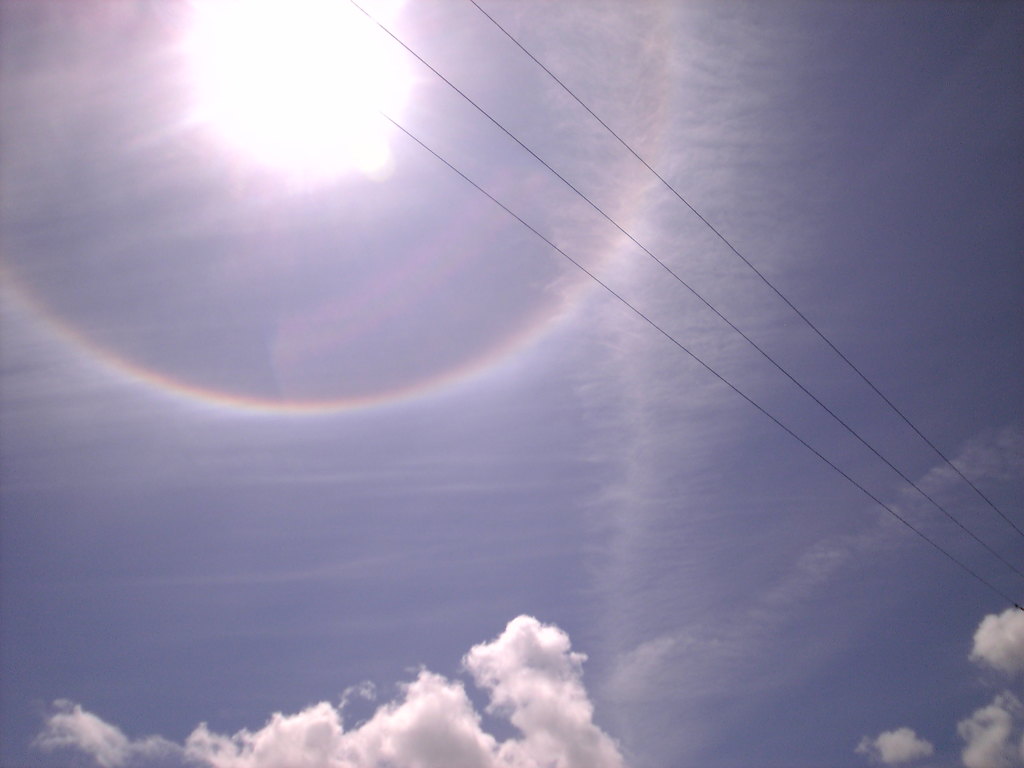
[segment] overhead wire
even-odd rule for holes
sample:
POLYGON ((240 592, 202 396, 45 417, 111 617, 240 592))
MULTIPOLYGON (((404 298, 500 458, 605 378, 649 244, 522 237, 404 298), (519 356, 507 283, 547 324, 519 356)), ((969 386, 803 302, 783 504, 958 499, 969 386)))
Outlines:
POLYGON ((863 445, 948 519, 1005 566, 1024 580, 1024 573, 978 536, 873 446, 833 410, 799 381, 783 366, 666 263, 640 242, 637 238, 509 130, 383 24, 354 0, 349 0, 351 4, 446 84, 467 102, 583 200, 696 298, 731 329, 738 334, 763 357, 863 445))
POLYGON ((598 115, 571 89, 475 0, 469 0, 484 16, 570 96, 681 202, 737 257, 773 292, 900 418, 903 422, 993 510, 1023 538, 1024 531, 947 457, 862 371, 856 364, 833 343, 806 315, 713 224, 627 142, 598 115))
POLYGON ((965 572, 1015 608, 1024 611, 1022 606, 1001 589, 958 558, 918 528, 836 464, 685 345, 672 334, 605 282, 578 260, 573 257, 439 153, 388 114, 381 113, 395 127, 478 191, 557 253, 563 257, 670 342, 753 407, 894 518, 965 572))

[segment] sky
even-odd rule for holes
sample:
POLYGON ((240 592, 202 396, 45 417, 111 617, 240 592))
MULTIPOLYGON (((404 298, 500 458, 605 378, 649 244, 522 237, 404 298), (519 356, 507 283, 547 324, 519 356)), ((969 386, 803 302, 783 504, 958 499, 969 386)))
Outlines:
POLYGON ((436 73, 346 4, 3 1, 0 13, 0 759, 3 767, 412 768, 701 768, 902 766, 1008 768, 1024 759, 1024 538, 1024 250, 1024 5, 1010 2, 707 0, 664 2, 478 0, 483 8, 624 140, 818 328, 999 509, 997 513, 684 204, 469 0, 377 0, 364 6, 436 73), (869 449, 798 388, 794 378, 852 428, 869 449), (784 373, 703 304, 697 293, 784 369, 784 373))

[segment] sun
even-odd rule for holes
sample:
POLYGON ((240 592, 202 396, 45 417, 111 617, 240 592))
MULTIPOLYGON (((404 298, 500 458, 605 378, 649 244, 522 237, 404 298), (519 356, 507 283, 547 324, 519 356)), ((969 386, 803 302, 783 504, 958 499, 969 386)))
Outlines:
MULTIPOLYGON (((396 116, 411 89, 411 77, 397 47, 368 17, 346 0, 195 0, 186 50, 194 96, 193 119, 211 128, 233 150, 256 162, 304 180, 328 179, 355 170, 375 177, 386 173, 391 161, 384 113, 396 116)), ((394 14, 398 4, 391 2, 373 12, 394 14)))

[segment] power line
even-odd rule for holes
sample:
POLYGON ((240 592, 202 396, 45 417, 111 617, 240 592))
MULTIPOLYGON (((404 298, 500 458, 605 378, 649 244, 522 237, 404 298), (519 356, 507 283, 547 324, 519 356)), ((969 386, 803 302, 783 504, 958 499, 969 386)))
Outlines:
POLYGON ((743 255, 733 243, 659 173, 560 79, 475 0, 468 0, 472 4, 587 112, 637 160, 649 171, 709 229, 730 250, 751 270, 842 360, 884 401, 960 478, 970 486, 979 497, 1019 534, 1024 538, 1024 532, 943 453, 847 356, 752 263, 743 255))
POLYGON ((972 531, 883 455, 828 406, 803 385, 767 352, 723 314, 700 293, 632 235, 613 218, 523 142, 397 36, 365 10, 354 0, 349 0, 352 4, 466 101, 529 154, 661 267, 674 279, 741 337, 848 432, 964 532, 1007 567, 1023 579, 1024 574, 972 531))
POLYGON ((1023 607, 990 581, 982 576, 916 527, 828 458, 682 343, 670 333, 565 251, 440 154, 389 115, 382 113, 384 117, 403 133, 500 208, 601 287, 608 293, 757 410, 888 513, 975 579, 1018 609, 1024 611, 1023 607))

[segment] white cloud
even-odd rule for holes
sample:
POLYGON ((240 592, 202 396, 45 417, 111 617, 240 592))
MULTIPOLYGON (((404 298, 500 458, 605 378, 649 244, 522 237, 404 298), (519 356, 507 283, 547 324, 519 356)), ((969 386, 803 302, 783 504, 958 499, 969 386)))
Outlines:
POLYGON ((1016 722, 1024 713, 1021 702, 1009 692, 1004 692, 996 697, 990 705, 977 710, 968 718, 960 722, 957 727, 959 735, 967 742, 962 755, 965 768, 1013 768, 1024 764, 1023 745, 1015 747, 1015 741, 1021 737, 1013 734, 1018 727, 1016 722))
POLYGON ((1024 612, 1016 608, 1011 608, 998 615, 992 614, 984 618, 975 633, 973 646, 970 656, 972 661, 983 663, 1009 675, 1014 675, 1024 671, 1024 612))
POLYGON ((583 654, 571 652, 569 636, 557 627, 542 625, 533 617, 521 616, 509 623, 503 634, 493 642, 475 646, 463 660, 479 686, 490 690, 491 700, 488 711, 505 714, 524 736, 521 740, 505 742, 500 749, 501 763, 516 766, 546 766, 592 768, 617 768, 622 765, 622 759, 614 742, 592 722, 593 708, 581 681, 583 654))
MULTIPOLYGON (((466 668, 490 696, 488 711, 508 717, 522 736, 501 742, 481 729, 481 719, 460 683, 423 669, 403 690, 401 698, 381 706, 370 720, 347 732, 343 724, 343 707, 321 702, 293 715, 276 714, 257 732, 244 729, 231 736, 211 732, 204 723, 194 730, 181 747, 156 736, 132 741, 118 729, 70 702, 60 702, 35 744, 44 750, 75 749, 92 757, 101 768, 124 768, 153 764, 155 759, 174 759, 177 764, 215 768, 445 768, 622 768, 624 762, 614 741, 592 722, 593 709, 581 678, 584 655, 572 651, 568 635, 556 626, 544 625, 532 617, 519 616, 495 640, 473 647, 463 660, 466 668)), ((365 697, 373 694, 365 684, 356 693, 365 697)))
MULTIPOLYGON (((1005 691, 995 697, 991 704, 976 710, 972 715, 958 723, 957 732, 966 743, 962 755, 964 768, 1021 768, 1024 764, 1024 706, 1014 694, 1005 691)), ((1012 607, 1002 613, 986 615, 976 630, 970 659, 1011 676, 1024 672, 1024 612, 1012 607)), ((896 764, 931 755, 934 750, 930 743, 917 737, 913 731, 905 727, 882 733, 874 739, 864 736, 855 751, 884 764, 896 764)))
POLYGON ((896 765, 932 755, 934 751, 933 745, 926 740, 919 738, 911 728, 902 727, 894 730, 881 733, 875 738, 864 737, 856 748, 857 753, 867 755, 873 759, 889 765, 896 765))
POLYGON ((83 709, 78 705, 65 700, 59 700, 54 703, 55 712, 48 719, 45 728, 34 741, 36 747, 49 751, 68 748, 75 748, 91 756, 100 768, 113 768, 144 763, 149 764, 162 759, 172 759, 180 753, 180 748, 168 741, 156 736, 130 741, 122 731, 83 709))
POLYGON ((210 732, 203 723, 186 740, 186 755, 197 764, 219 768, 345 768, 400 765, 415 768, 446 765, 485 768, 494 765, 495 739, 481 730, 479 718, 461 685, 424 670, 404 690, 404 698, 380 708, 370 720, 353 731, 344 731, 341 710, 324 701, 295 715, 275 714, 263 728, 255 732, 243 730, 230 737, 210 732))

